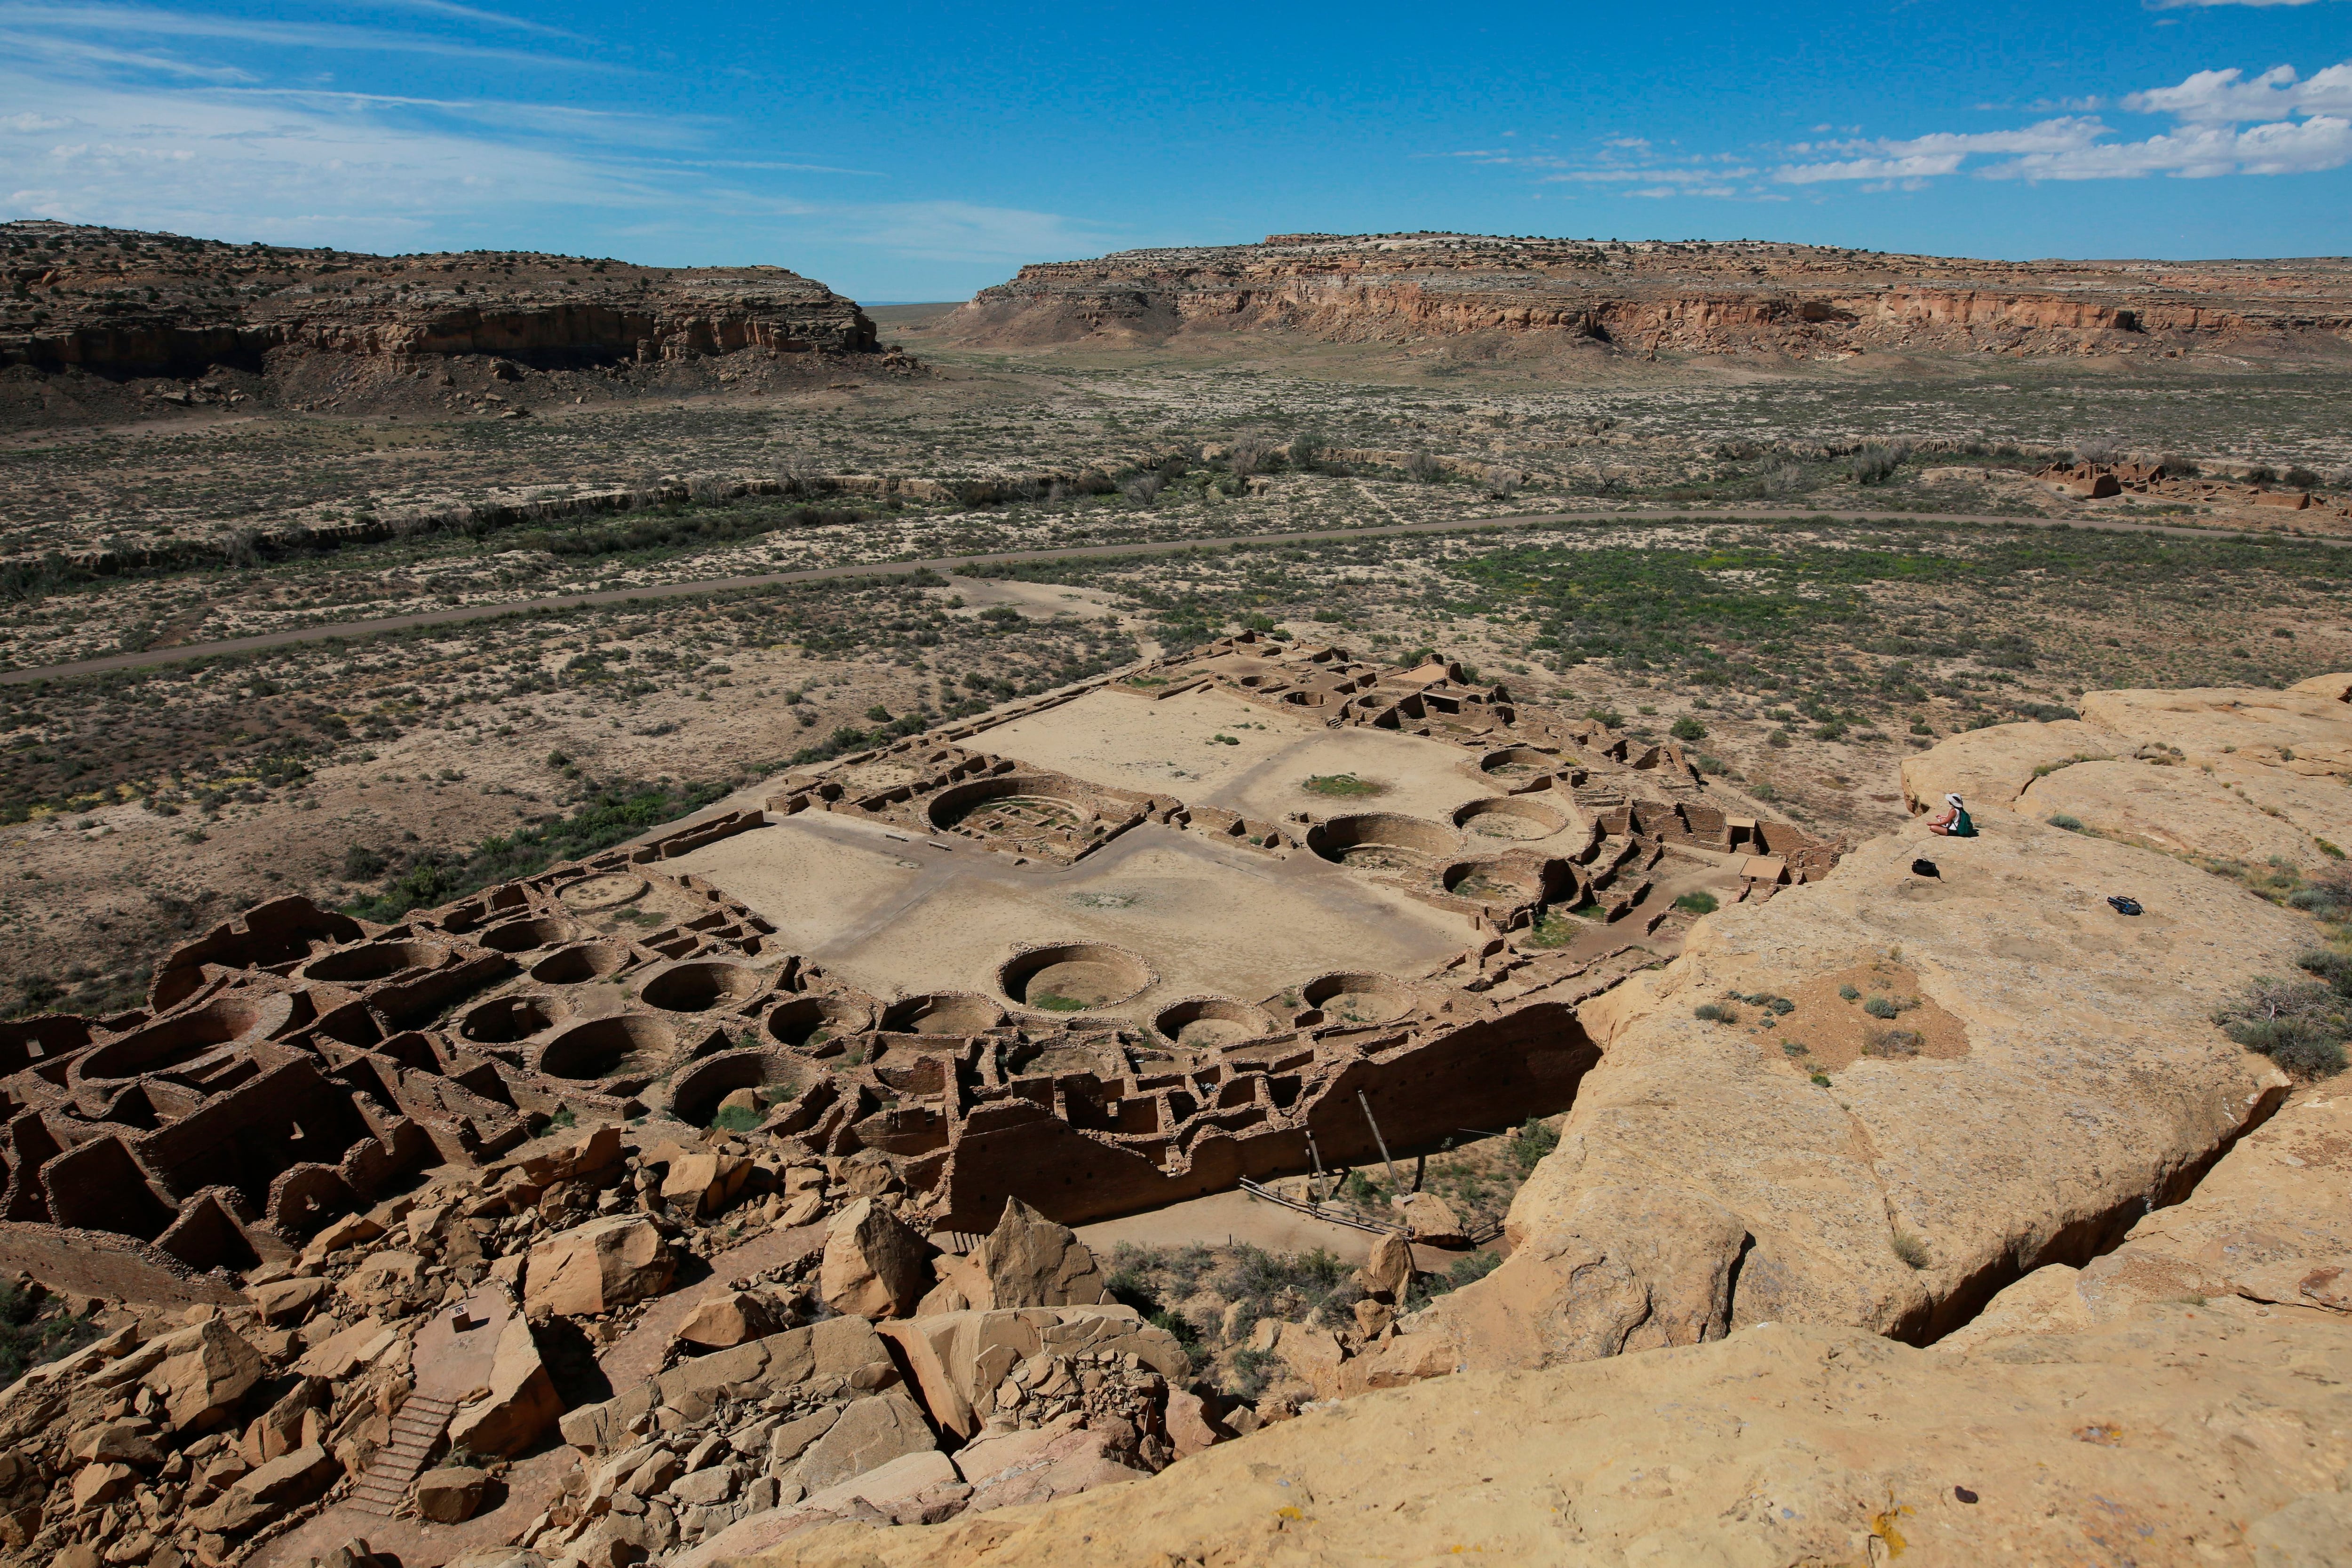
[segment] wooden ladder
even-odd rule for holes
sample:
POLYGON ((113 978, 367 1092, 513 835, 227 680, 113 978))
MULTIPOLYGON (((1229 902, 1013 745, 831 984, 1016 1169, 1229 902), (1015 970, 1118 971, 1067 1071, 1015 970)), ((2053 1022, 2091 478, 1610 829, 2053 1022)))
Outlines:
POLYGON ((358 1510, 389 1519, 394 1516, 407 1500, 410 1489, 457 1408, 459 1402, 416 1393, 406 1399, 392 1423, 390 1442, 374 1455, 352 1489, 349 1500, 358 1510))

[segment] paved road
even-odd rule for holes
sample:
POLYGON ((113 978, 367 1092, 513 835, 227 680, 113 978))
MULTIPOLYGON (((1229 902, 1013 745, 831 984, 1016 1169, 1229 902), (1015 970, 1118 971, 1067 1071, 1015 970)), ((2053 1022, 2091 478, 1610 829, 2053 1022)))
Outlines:
MULTIPOLYGON (((1889 513, 1744 510, 1709 512, 1686 510, 1528 515, 1057 548, 982 552, 840 565, 474 605, 383 618, 323 624, 201 644, 188 644, 54 665, 0 671, 0 686, 110 671, 155 667, 198 658, 531 613, 688 596, 768 585, 930 571, 949 573, 961 566, 1147 555, 1234 545, 1265 546, 1424 533, 1450 533, 1537 527, 1560 523, 1653 525, 1674 521, 1717 524, 1824 519, 1833 522, 1962 523, 2155 534, 2190 539, 2237 537, 2241 531, 2107 520, 2084 521, 1959 514, 1889 513)), ((2298 542, 2352 548, 2352 539, 2298 536, 2298 542)))

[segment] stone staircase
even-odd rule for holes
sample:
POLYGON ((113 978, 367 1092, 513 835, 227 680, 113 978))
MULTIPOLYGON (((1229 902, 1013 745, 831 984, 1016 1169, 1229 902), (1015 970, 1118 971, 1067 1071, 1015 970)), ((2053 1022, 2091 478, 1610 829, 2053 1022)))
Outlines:
POLYGON ((407 1501, 410 1489, 460 1402, 418 1393, 405 1400, 392 1423, 390 1442, 374 1455, 350 1494, 349 1503, 355 1509, 388 1519, 394 1517, 407 1501))

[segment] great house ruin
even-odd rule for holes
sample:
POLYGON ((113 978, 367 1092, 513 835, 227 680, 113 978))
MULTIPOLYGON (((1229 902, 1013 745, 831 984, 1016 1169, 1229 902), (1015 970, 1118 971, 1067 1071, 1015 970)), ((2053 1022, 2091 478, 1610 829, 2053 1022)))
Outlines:
POLYGON ((292 898, 259 906, 170 955, 143 1010, 106 1019, 53 1016, 0 1025, 0 1218, 132 1237, 197 1270, 287 1258, 322 1226, 431 1166, 488 1164, 565 1114, 583 1124, 668 1117, 700 1128, 728 1107, 816 1153, 887 1160, 934 1231, 985 1231, 1013 1195, 1068 1224, 1435 1143, 1455 1131, 1565 1110, 1595 1055, 1575 1005, 1678 950, 1686 890, 1753 900, 1828 871, 1835 850, 1787 823, 1727 810, 1692 757, 1530 704, 1442 660, 1405 669, 1247 634, 778 781, 760 809, 738 809, 380 928, 292 898))

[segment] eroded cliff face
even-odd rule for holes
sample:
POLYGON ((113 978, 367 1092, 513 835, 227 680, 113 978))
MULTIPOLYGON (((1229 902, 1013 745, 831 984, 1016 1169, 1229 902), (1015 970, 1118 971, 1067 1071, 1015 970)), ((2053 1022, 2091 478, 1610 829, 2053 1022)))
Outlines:
POLYGON ((982 291, 945 322, 946 335, 966 342, 1008 346, 1104 339, 1155 339, 1239 329, 1286 331, 1330 341, 1382 341, 1498 331, 1610 345, 1640 353, 1765 352, 1804 357, 1875 348, 1991 352, 2162 352, 2206 343, 2342 350, 2352 332, 2352 265, 2332 260, 2282 262, 2010 262, 1885 255, 1834 248, 1758 243, 1602 242, 1421 234, 1381 236, 1272 236, 1261 245, 1144 250, 1024 268, 1013 280, 982 291))
POLYGON ((209 241, 41 222, 0 224, 0 364, 55 372, 71 366, 109 377, 193 376, 221 369, 261 370, 276 355, 334 355, 415 362, 457 355, 494 355, 541 368, 688 359, 750 349, 781 354, 845 355, 876 352, 876 329, 854 301, 782 268, 656 268, 588 258, 496 252, 392 257, 209 241))
POLYGON ((1601 996, 1582 1012, 1603 1058, 1585 1078, 1561 1141, 1513 1205, 1507 1262, 1344 1358, 1287 1359, 1318 1396, 1303 1415, 1187 1459, 1153 1479, 918 1531, 836 1524, 791 1539, 760 1560, 772 1568, 1058 1563, 1261 1563, 1482 1555, 1558 1563, 2106 1561, 2123 1541, 2136 1563, 2335 1563, 2352 1516, 2345 1387, 2352 1356, 2352 1103, 2326 1081, 2297 1085, 2213 1026, 2214 1006, 2257 973, 2290 973, 2317 928, 2191 861, 2226 820, 2190 811, 2171 825, 2187 847, 2136 844, 2047 824, 2036 791, 2084 767, 2084 798, 2269 748, 2281 775, 2337 790, 2352 760, 2352 677, 2332 675, 2287 691, 2088 693, 2089 724, 2005 726, 1950 739, 1914 761, 1906 787, 1969 789, 1982 836, 1950 841, 1914 826, 1860 847, 1824 880, 1706 917, 1674 964, 1601 996), (2050 765, 2124 738, 2155 754, 2050 765))
POLYGON ((1923 1351, 1851 1329, 1757 1323, 1720 1342, 1532 1373, 1471 1373, 1334 1404, 1183 1460, 1159 1476, 1032 1508, 978 1513, 922 1530, 837 1524, 796 1536, 756 1561, 773 1568, 981 1568, 984 1565, 1416 1562, 1464 1557, 1575 1565, 1915 1563, 1959 1568, 2002 1561, 2293 1566, 2339 1562, 2352 1510, 2344 1467, 2352 1460, 2352 1300, 2342 1289, 2352 1219, 2352 1100, 2315 1095, 2297 1101, 2236 1146, 2187 1203, 2147 1215, 2119 1248, 2084 1270, 2053 1265, 2004 1292, 1972 1327, 1923 1351))

